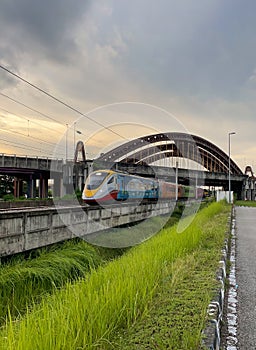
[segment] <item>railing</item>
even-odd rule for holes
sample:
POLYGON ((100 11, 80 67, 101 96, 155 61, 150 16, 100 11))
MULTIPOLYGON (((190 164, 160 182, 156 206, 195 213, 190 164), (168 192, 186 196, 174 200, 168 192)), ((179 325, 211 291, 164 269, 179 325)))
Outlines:
POLYGON ((50 171, 51 169, 55 171, 62 171, 63 161, 63 159, 52 158, 46 157, 47 158, 42 158, 37 156, 33 157, 34 156, 25 156, 9 155, 2 153, 0 156, 0 167, 7 168, 14 168, 31 169, 46 170, 50 171))

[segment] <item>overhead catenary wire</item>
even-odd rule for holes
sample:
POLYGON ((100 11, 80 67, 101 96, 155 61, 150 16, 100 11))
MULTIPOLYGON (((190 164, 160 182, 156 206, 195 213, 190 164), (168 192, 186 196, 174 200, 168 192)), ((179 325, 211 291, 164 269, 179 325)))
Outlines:
POLYGON ((44 125, 42 127, 42 124, 36 121, 32 118, 28 119, 27 117, 24 117, 15 113, 12 112, 1 107, 0 106, 0 110, 1 110, 14 116, 28 121, 29 119, 29 122, 40 126, 40 128, 42 128, 50 130, 53 132, 63 135, 61 134, 63 133, 55 129, 48 127, 44 125))
POLYGON ((85 114, 80 111, 76 108, 58 98, 39 87, 15 73, 10 70, 1 64, 0 63, 0 68, 15 77, 32 87, 37 90, 54 100, 59 103, 63 105, 74 112, 86 118, 92 122, 100 126, 116 135, 125 140, 127 140, 127 138, 111 129, 111 128, 104 125, 104 124, 97 121, 85 114))
MULTIPOLYGON (((24 149, 29 151, 33 150, 34 151, 41 152, 39 153, 44 154, 48 157, 49 153, 53 153, 53 149, 56 144, 54 143, 49 142, 36 137, 33 137, 31 134, 30 124, 31 122, 35 124, 36 125, 40 126, 40 128, 45 128, 52 131, 52 132, 56 132, 60 134, 62 134, 62 133, 54 129, 45 126, 41 126, 43 125, 34 121, 35 120, 28 119, 25 117, 20 116, 16 114, 13 114, 16 117, 23 119, 27 121, 27 134, 24 134, 20 132, 9 130, 4 129, 0 129, 4 132, 11 133, 15 135, 17 134, 23 137, 27 137, 27 140, 32 139, 40 142, 40 141, 44 143, 43 148, 39 148, 23 143, 19 143, 12 140, 12 141, 7 140, 2 138, 0 138, 1 142, 2 145, 13 146, 20 149, 24 149)), ((12 114, 13 113, 5 109, 0 107, 1 110, 8 113, 12 114)), ((0 114, 0 118, 2 117, 6 118, 7 117, 0 114)), ((66 156, 63 154, 59 154, 62 157, 66 156)))
POLYGON ((38 141, 40 141, 52 146, 56 146, 56 144, 54 143, 49 142, 39 138, 31 136, 29 136, 26 134, 20 133, 22 132, 8 130, 1 128, 0 129, 0 130, 4 132, 13 134, 17 135, 17 134, 24 137, 37 140, 38 141))
POLYGON ((65 126, 65 125, 56 119, 50 116, 46 115, 46 114, 39 111, 21 102, 16 99, 13 98, 1 92, 0 91, 0 95, 20 105, 34 112, 39 114, 40 115, 57 123, 63 126, 65 126))
MULTIPOLYGON (((46 150, 44 144, 44 149, 38 148, 39 147, 29 146, 25 144, 13 141, 9 141, 2 138, 0 138, 1 142, 2 140, 1 144, 9 146, 15 146, 17 148, 23 149, 31 151, 31 150, 38 151, 42 153, 47 155, 48 156, 49 151, 46 150)), ((59 154, 64 157, 65 155, 63 154, 59 154)))

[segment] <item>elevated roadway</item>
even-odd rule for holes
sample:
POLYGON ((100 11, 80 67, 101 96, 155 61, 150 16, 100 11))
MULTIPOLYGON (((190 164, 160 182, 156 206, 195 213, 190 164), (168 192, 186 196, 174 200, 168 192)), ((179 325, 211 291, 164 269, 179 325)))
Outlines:
MULTIPOLYGON (((36 197, 36 179, 39 183, 39 191, 38 195, 41 199, 48 196, 48 181, 51 177, 54 181, 54 195, 59 196, 64 193, 72 193, 74 188, 82 188, 85 179, 91 170, 107 168, 112 168, 141 176, 154 177, 168 181, 175 182, 176 174, 176 169, 178 173, 178 182, 185 185, 191 185, 197 183, 198 186, 223 186, 226 191, 228 188, 228 173, 222 172, 215 172, 195 170, 180 168, 175 168, 126 163, 111 163, 95 160, 94 162, 90 160, 76 163, 69 161, 66 165, 62 159, 53 159, 34 157, 19 157, 12 155, 1 155, 0 156, 0 174, 6 174, 15 176, 15 197, 21 196, 22 190, 22 185, 23 181, 27 182, 28 189, 27 193, 29 198, 36 197)), ((241 174, 231 174, 231 183, 232 187, 236 192, 241 193, 243 188, 243 183, 249 176, 241 174)))
POLYGON ((74 161, 64 161, 61 159, 55 159, 35 157, 20 157, 0 154, 0 174, 7 174, 15 176, 14 196, 18 197, 23 194, 23 182, 27 183, 27 193, 28 197, 33 197, 37 196, 43 198, 48 196, 48 179, 53 179, 54 196, 62 196, 67 193, 73 193, 75 189, 82 189, 86 178, 92 169, 116 169, 143 176, 152 176, 164 179, 168 181, 176 182, 177 176, 179 183, 188 185, 209 186, 222 186, 226 191, 228 188, 228 173, 230 164, 231 182, 231 188, 237 193, 239 198, 241 198, 246 177, 241 170, 232 159, 216 145, 201 137, 184 133, 170 132, 144 136, 127 142, 91 161, 85 160, 85 151, 83 141, 78 141, 74 157, 74 161), (183 158, 195 162, 207 171, 202 171, 183 169, 178 169, 167 167, 158 167, 151 165, 162 160, 171 158, 178 159, 183 158), (78 162, 78 152, 82 153, 82 161, 78 162), (40 183, 37 195, 36 188, 36 182, 40 183))
POLYGON ((9 175, 14 176, 14 196, 19 197, 23 195, 23 183, 26 182, 27 186, 26 192, 28 197, 31 198, 38 196, 42 198, 48 197, 48 181, 51 177, 55 182, 55 189, 56 195, 60 195, 61 189, 61 181, 63 169, 63 159, 55 159, 36 157, 20 156, 12 155, 0 154, 0 174, 9 175), (36 180, 39 184, 38 194, 36 191, 36 180))

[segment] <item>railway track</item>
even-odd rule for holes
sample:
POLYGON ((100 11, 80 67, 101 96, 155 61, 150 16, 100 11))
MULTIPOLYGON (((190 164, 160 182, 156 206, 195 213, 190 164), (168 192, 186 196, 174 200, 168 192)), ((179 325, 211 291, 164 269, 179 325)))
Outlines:
MULTIPOLYGON (((0 213, 13 212, 35 211, 38 210, 47 210, 52 209, 55 207, 56 209, 61 208, 75 208, 73 209, 81 208, 86 211, 91 211, 100 209, 99 208, 99 207, 103 209, 113 209, 121 207, 119 206, 126 207, 133 207, 134 205, 138 205, 149 204, 149 202, 133 203, 135 202, 120 202, 116 204, 104 204, 104 206, 83 204, 69 204, 71 203, 66 204, 60 202, 55 204, 53 203, 52 205, 28 206, 25 205, 23 206, 0 208, 0 213)), ((203 199, 198 200, 194 199, 179 199, 178 198, 177 203, 182 204, 190 204, 198 202, 202 202, 205 200, 203 199)), ((156 202, 152 202, 150 203, 155 204, 159 201, 154 201, 156 202)), ((167 202, 167 201, 161 200, 161 202, 167 202)), ((168 200, 169 203, 170 201, 171 200, 168 200)), ((175 200, 171 201, 175 202, 175 200)))

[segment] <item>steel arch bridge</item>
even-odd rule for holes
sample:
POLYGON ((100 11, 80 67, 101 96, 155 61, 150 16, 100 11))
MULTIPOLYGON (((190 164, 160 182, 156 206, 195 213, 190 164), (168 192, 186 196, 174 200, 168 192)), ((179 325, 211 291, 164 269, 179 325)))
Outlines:
MULTIPOLYGON (((164 133, 154 134, 134 139, 115 148, 97 158, 98 161, 103 162, 121 162, 142 165, 146 164, 148 165, 165 158, 171 157, 184 158, 189 159, 197 163, 201 164, 204 168, 210 172, 228 173, 229 169, 229 159, 228 155, 215 145, 207 140, 201 137, 184 133, 176 132, 164 133)), ((230 158, 230 171, 232 175, 243 175, 243 173, 234 161, 230 158)))

